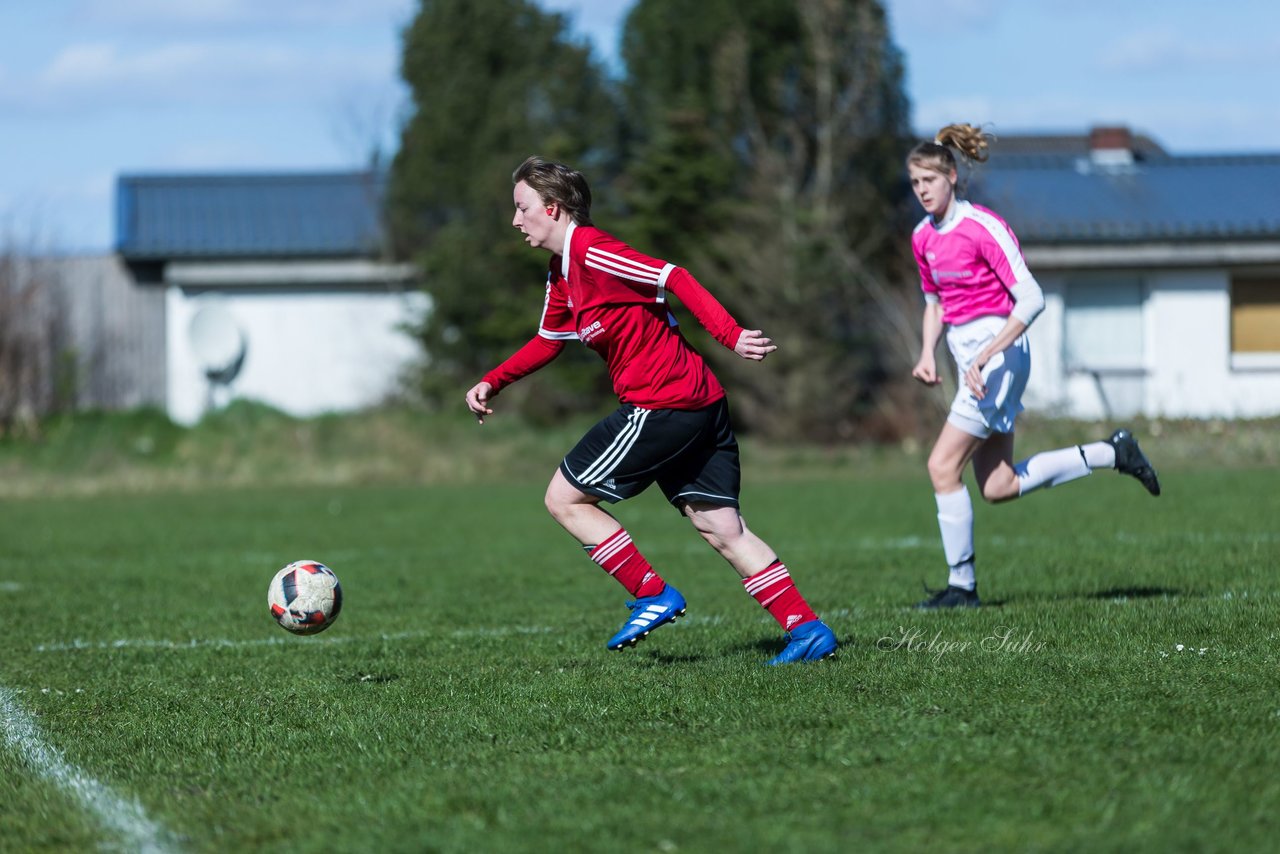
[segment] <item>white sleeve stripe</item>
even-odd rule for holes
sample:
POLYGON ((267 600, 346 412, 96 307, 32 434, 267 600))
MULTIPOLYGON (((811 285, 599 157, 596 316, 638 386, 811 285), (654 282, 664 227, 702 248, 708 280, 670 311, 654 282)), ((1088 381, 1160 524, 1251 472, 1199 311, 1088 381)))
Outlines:
POLYGON ((613 254, 600 251, 593 248, 587 251, 585 262, 588 266, 608 272, 636 281, 657 285, 661 271, 613 254))
POLYGON ((542 312, 540 316, 539 327, 541 329, 545 323, 546 314, 549 307, 552 286, 550 274, 548 274, 548 280, 544 296, 544 303, 542 312))
POLYGON ((672 271, 676 269, 675 265, 668 263, 664 267, 659 275, 658 284, 658 289, 656 301, 660 303, 665 302, 666 288, 667 281, 672 271))
POLYGON ((622 278, 651 285, 658 286, 658 274, 640 273, 630 268, 623 267, 591 258, 586 258, 585 265, 622 278))
POLYGON ((586 266, 597 269, 615 276, 648 285, 657 286, 657 275, 642 276, 628 270, 622 269, 596 262, 590 258, 585 261, 586 266))
POLYGON ((971 210, 970 215, 973 220, 984 228, 996 242, 1005 256, 1013 273, 1015 282, 1020 281, 1030 276, 1030 272, 1021 253, 1009 232, 999 221, 984 212, 976 210, 971 210))
POLYGON ((598 247, 592 246, 587 249, 587 256, 596 256, 597 260, 612 261, 624 266, 628 266, 639 272, 646 272, 656 276, 660 274, 660 268, 646 264, 641 261, 606 251, 598 247))
POLYGON ((562 332, 545 330, 545 323, 547 311, 549 307, 552 286, 551 275, 549 272, 544 301, 544 306, 540 317, 538 335, 541 337, 552 340, 573 340, 578 338, 577 332, 572 331, 562 332))

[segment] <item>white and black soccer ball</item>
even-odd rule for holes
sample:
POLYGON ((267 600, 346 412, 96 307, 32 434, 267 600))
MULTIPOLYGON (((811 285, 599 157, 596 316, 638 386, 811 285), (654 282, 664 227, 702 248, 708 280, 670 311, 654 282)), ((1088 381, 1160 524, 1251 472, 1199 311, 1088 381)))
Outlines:
POLYGON ((268 588, 268 603, 272 616, 280 626, 292 633, 303 635, 315 634, 328 628, 339 616, 343 600, 342 588, 336 575, 329 567, 313 560, 301 560, 289 564, 276 573, 268 588))

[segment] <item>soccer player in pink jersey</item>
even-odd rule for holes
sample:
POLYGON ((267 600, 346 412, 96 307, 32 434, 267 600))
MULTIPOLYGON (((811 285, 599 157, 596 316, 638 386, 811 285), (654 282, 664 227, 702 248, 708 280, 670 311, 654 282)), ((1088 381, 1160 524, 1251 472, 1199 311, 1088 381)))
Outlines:
POLYGON ((621 406, 589 430, 561 462, 548 487, 544 502, 551 515, 581 544, 593 561, 634 595, 629 619, 605 645, 612 650, 625 649, 686 612, 685 598, 650 565, 621 524, 599 504, 632 498, 654 482, 710 545, 738 572, 745 588, 785 631, 785 647, 769 664, 819 660, 834 655, 837 638, 808 605, 774 551, 746 526, 739 510, 740 467, 738 449, 723 389, 704 361, 681 334, 665 300, 674 293, 719 343, 746 359, 759 361, 778 348, 761 331, 744 329, 686 270, 643 254, 594 226, 590 219, 591 193, 584 176, 566 166, 531 156, 513 173, 514 224, 529 245, 550 253, 546 295, 537 335, 467 392, 467 406, 482 424, 492 399, 504 387, 553 361, 571 338, 580 341, 604 358, 621 406))
POLYGON ((921 355, 911 374, 925 385, 940 383, 935 351, 943 331, 959 372, 957 395, 928 459, 945 559, 950 568, 948 585, 917 605, 924 609, 979 606, 974 561, 973 508, 962 475, 970 460, 983 498, 992 503, 1016 499, 1037 489, 1081 478, 1100 468, 1110 468, 1137 478, 1153 496, 1161 493, 1157 475, 1129 430, 1117 429, 1109 439, 1036 454, 1015 464, 1013 460, 1015 422, 1030 369, 1030 352, 1026 331, 1044 306, 1042 290, 1026 266, 1013 231, 995 212, 956 197, 957 163, 952 148, 973 162, 986 160, 987 138, 977 127, 959 123, 942 128, 934 141, 918 144, 906 158, 912 189, 927 214, 913 231, 912 248, 919 267, 925 300, 921 355))

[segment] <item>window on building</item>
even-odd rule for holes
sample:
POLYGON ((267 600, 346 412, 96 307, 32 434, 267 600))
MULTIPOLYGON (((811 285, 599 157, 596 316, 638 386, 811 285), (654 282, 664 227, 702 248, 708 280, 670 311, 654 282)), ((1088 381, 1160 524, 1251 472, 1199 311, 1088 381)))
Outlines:
POLYGON ((1066 287, 1064 305, 1064 331, 1065 363, 1068 370, 1089 372, 1142 371, 1144 346, 1142 315, 1143 286, 1138 277, 1091 277, 1070 280, 1066 287))
POLYGON ((1142 410, 1145 388, 1143 317, 1143 282, 1139 277, 1118 275, 1079 276, 1068 281, 1064 295, 1064 362, 1068 372, 1088 375, 1092 380, 1103 415, 1107 419, 1132 417, 1142 410))
POLYGON ((1231 349, 1233 353, 1280 353, 1280 277, 1267 278, 1234 278, 1231 284, 1231 349))

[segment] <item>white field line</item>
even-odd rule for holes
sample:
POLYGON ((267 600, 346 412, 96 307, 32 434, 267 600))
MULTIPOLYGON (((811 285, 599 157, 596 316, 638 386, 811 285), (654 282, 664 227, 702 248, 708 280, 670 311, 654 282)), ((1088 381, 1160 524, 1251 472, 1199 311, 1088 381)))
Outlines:
MULTIPOLYGON (((219 638, 196 638, 180 641, 164 639, 120 639, 105 641, 89 641, 78 639, 65 642, 41 643, 32 648, 34 652, 45 653, 98 650, 137 649, 152 649, 170 651, 182 651, 211 648, 233 649, 282 646, 295 643, 318 645, 336 645, 363 642, 405 640, 445 636, 456 639, 492 638, 553 633, 564 629, 548 626, 481 627, 440 632, 424 630, 370 635, 325 635, 317 637, 295 637, 281 632, 271 637, 238 640, 219 638)), ((679 625, 720 625, 728 618, 719 614, 689 614, 679 620, 679 625)), ((825 619, 859 619, 867 615, 863 608, 824 609, 820 615, 825 619)), ((1258 592, 1228 590, 1221 594, 1223 599, 1260 597, 1258 592)), ((761 613, 761 622, 768 622, 768 617, 761 613)), ((1117 601, 1123 601, 1126 597, 1118 597, 1117 601)))
POLYGON ((121 839, 125 850, 156 854, 173 850, 165 841, 170 835, 159 825, 148 818, 138 802, 121 799, 107 787, 67 762, 57 748, 44 741, 33 718, 19 706, 11 691, 0 685, 0 734, 6 744, 15 749, 33 770, 76 799, 121 839))
MULTIPOLYGON (((208 648, 240 648, 266 646, 280 646, 292 643, 339 644, 358 642, 416 639, 440 634, 424 630, 399 633, 355 636, 345 635, 299 638, 283 634, 276 637, 241 640, 221 639, 192 639, 184 641, 157 639, 122 639, 94 642, 77 639, 67 642, 40 644, 34 647, 34 652, 61 652, 82 650, 153 649, 180 651, 208 648)), ((454 638, 487 637, 551 633, 556 629, 542 626, 517 626, 453 630, 447 635, 454 638)))
MULTIPOLYGON (((43 653, 98 650, 137 649, 152 649, 170 651, 182 651, 212 648, 234 649, 256 647, 281 646, 294 643, 327 644, 333 645, 361 642, 405 640, 441 636, 440 632, 413 631, 372 635, 345 635, 298 638, 283 634, 279 636, 241 640, 211 638, 180 641, 161 639, 121 639, 94 642, 77 639, 71 641, 37 644, 32 651, 43 653)), ((515 626, 511 627, 485 627, 455 630, 445 633, 449 637, 457 639, 543 634, 553 633, 560 630, 549 626, 515 626)), ((719 625, 727 618, 716 614, 698 614, 680 618, 679 625, 719 625)), ((835 611, 828 616, 844 616, 851 612, 835 611)))

